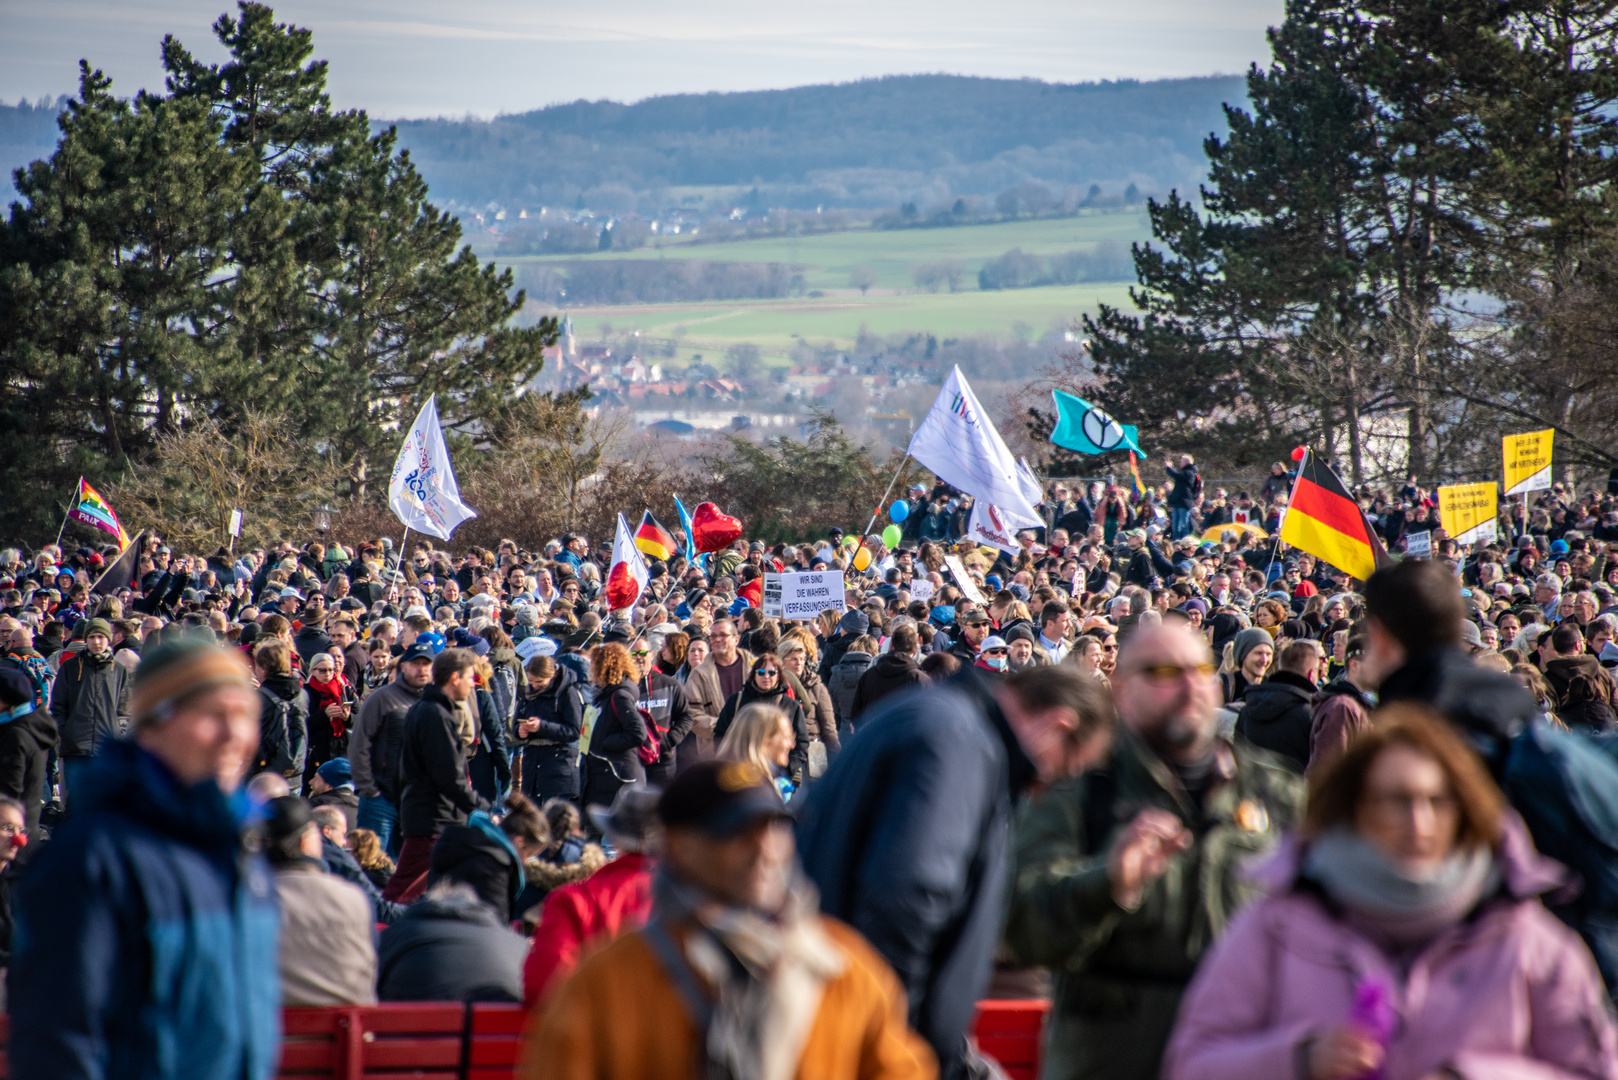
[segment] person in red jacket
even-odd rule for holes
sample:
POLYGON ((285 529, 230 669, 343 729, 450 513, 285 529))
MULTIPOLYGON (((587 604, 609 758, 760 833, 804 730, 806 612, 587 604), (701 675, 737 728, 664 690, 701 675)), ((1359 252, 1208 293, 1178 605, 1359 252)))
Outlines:
POLYGON ((582 959, 586 950, 609 942, 622 933, 643 927, 651 908, 652 859, 647 850, 660 791, 644 784, 630 784, 621 789, 609 810, 591 806, 590 814, 618 856, 587 879, 555 889, 544 900, 540 921, 524 967, 524 1000, 531 1007, 540 1002, 548 991, 566 980, 582 959))

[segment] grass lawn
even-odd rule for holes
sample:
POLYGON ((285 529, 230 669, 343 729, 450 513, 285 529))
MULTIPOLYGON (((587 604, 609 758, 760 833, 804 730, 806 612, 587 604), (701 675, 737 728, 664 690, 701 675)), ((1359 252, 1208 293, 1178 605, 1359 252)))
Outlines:
POLYGON ((496 261, 507 264, 585 259, 693 259, 745 262, 779 262, 802 267, 808 290, 847 289, 851 270, 865 264, 875 271, 878 289, 914 289, 911 271, 916 264, 941 259, 958 259, 966 263, 965 287, 976 290, 976 275, 983 263, 1019 246, 1026 253, 1049 256, 1075 250, 1089 250, 1102 241, 1134 242, 1150 238, 1146 215, 1139 209, 1052 220, 1033 220, 942 228, 887 230, 863 230, 796 237, 778 237, 718 243, 694 243, 683 237, 669 237, 656 241, 660 246, 625 252, 603 252, 591 255, 525 256, 497 257, 496 261))

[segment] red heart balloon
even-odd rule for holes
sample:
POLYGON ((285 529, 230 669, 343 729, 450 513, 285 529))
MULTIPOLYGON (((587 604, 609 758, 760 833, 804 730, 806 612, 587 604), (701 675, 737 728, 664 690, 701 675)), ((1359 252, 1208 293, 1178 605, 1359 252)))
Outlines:
POLYGON ((741 537, 743 530, 741 520, 723 513, 712 502, 705 502, 698 505, 692 513, 692 528, 693 538, 697 551, 704 553, 716 552, 724 549, 741 537))

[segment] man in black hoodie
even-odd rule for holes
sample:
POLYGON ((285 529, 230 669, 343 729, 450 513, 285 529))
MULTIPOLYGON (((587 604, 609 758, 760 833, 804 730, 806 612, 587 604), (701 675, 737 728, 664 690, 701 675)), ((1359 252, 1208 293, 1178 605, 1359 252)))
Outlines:
POLYGON ((857 721, 874 703, 887 696, 925 681, 916 658, 919 651, 919 637, 915 624, 907 622, 896 627, 889 639, 889 650, 878 657, 860 678, 856 688, 849 719, 857 721))
POLYGON ((464 825, 473 810, 487 809, 489 804, 474 792, 468 776, 467 751, 472 740, 463 737, 462 706, 475 691, 474 652, 453 647, 438 654, 433 661, 433 685, 424 688, 418 701, 405 716, 399 768, 403 783, 400 810, 400 829, 404 839, 397 867, 384 892, 385 899, 405 903, 420 895, 426 884, 433 846, 446 825, 464 825))
POLYGON ((1255 745, 1277 754, 1301 774, 1308 764, 1314 703, 1318 690, 1314 678, 1323 655, 1322 645, 1312 639, 1300 639, 1290 643, 1283 653, 1278 668, 1270 678, 1247 689, 1236 727, 1237 733, 1255 745))

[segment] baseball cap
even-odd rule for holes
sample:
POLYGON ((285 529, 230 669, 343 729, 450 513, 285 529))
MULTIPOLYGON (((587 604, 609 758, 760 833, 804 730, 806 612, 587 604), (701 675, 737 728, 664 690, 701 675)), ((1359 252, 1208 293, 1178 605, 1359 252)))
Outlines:
POLYGON ((678 775, 664 791, 657 804, 657 816, 665 827, 693 829, 716 838, 727 838, 737 835, 759 820, 790 818, 789 814, 769 776, 757 765, 748 761, 709 760, 697 763, 678 775))
POLYGON ((414 643, 424 645, 430 649, 432 655, 436 655, 444 650, 447 646, 446 640, 441 634, 431 631, 419 635, 414 643))
POLYGON ((989 635, 981 644, 980 651, 985 652, 995 649, 1001 649, 1008 648, 1008 644, 1006 640, 998 635, 989 635))
POLYGON ((436 653, 430 644, 422 641, 424 634, 403 651, 399 659, 400 664, 424 659, 432 660, 436 653))
POLYGON ((977 607, 969 611, 958 615, 958 620, 961 625, 972 625, 986 623, 991 621, 987 612, 982 607, 977 607))

